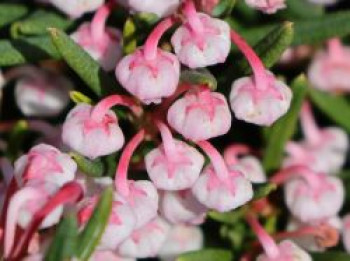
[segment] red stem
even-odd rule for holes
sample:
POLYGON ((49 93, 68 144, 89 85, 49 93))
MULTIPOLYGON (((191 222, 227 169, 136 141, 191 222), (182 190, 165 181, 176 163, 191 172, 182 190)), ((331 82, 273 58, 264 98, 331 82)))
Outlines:
POLYGON ((103 42, 106 29, 106 23, 107 19, 111 12, 111 8, 112 8, 111 2, 108 3, 100 7, 95 14, 91 23, 91 34, 94 42, 98 44, 103 42))
POLYGON ((194 4, 193 0, 187 0, 185 2, 183 11, 185 14, 189 24, 193 32, 194 32, 197 34, 201 34, 204 30, 204 28, 202 22, 199 17, 194 4))
POLYGON ((305 136, 307 140, 308 141, 312 144, 317 144, 320 140, 321 138, 320 131, 315 121, 315 119, 312 113, 310 103, 308 102, 304 102, 302 108, 300 117, 302 129, 305 136))
POLYGON ((225 161, 228 165, 233 165, 237 163, 238 157, 240 155, 249 153, 251 150, 249 147, 243 144, 234 144, 236 145, 232 145, 225 149, 224 153, 224 157, 225 161))

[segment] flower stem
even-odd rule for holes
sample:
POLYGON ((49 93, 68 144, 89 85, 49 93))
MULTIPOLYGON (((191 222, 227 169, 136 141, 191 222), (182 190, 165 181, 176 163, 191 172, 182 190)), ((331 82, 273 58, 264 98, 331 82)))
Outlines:
POLYGON ((246 58, 252 69, 254 74, 254 79, 256 86, 257 90, 266 90, 268 87, 268 78, 265 67, 261 60, 254 51, 247 43, 238 33, 231 29, 231 40, 236 44, 238 48, 243 54, 246 58))
POLYGON ((204 28, 202 22, 199 17, 194 4, 193 1, 194 0, 187 0, 185 2, 183 11, 185 14, 189 24, 193 32, 194 32, 197 34, 201 34, 204 30, 204 28))
POLYGON ((94 16, 92 21, 91 24, 91 34, 94 42, 98 44, 104 42, 104 37, 106 29, 106 23, 107 19, 111 12, 112 6, 111 2, 108 3, 100 7, 94 16))
POLYGON ((277 185, 283 184, 284 183, 291 179, 296 177, 304 179, 311 188, 318 190, 321 186, 321 182, 319 174, 317 174, 311 171, 308 167, 303 166, 299 165, 301 166, 294 166, 286 168, 276 173, 270 180, 270 182, 274 183, 277 185))
POLYGON ((144 139, 145 135, 145 130, 141 129, 129 142, 126 146, 120 158, 115 177, 115 186, 118 193, 124 197, 127 197, 129 194, 129 188, 127 176, 128 170, 130 163, 131 158, 133 154, 136 149, 144 139))
POLYGON ((156 122, 156 123, 161 135, 163 143, 164 150, 165 154, 168 159, 176 158, 177 153, 176 152, 176 145, 173 137, 170 130, 163 122, 159 121, 156 122))
POLYGON ((312 113, 310 104, 308 102, 304 102, 302 108, 300 117, 302 129, 305 136, 308 141, 312 144, 316 144, 320 141, 321 137, 320 135, 320 131, 316 123, 312 113))
POLYGON ((225 181, 229 176, 229 172, 227 168, 226 164, 223 158, 214 146, 213 146, 207 141, 200 141, 196 143, 209 157, 214 168, 217 176, 218 176, 220 180, 225 181))
POLYGON ((157 58, 158 46, 160 40, 162 36, 174 23, 174 19, 170 17, 169 17, 160 22, 154 29, 148 37, 145 44, 144 49, 144 55, 146 60, 151 61, 157 58))
POLYGON ((95 120, 96 121, 100 121, 114 105, 121 105, 129 107, 133 112, 134 114, 139 115, 140 113, 141 108, 137 105, 133 98, 123 95, 110 95, 99 102, 93 109, 91 113, 91 119, 95 120))
POLYGON ((258 238, 267 256, 271 259, 275 259, 279 256, 280 252, 278 247, 276 243, 273 239, 262 227, 258 222, 257 219, 250 214, 246 218, 247 221, 258 238))

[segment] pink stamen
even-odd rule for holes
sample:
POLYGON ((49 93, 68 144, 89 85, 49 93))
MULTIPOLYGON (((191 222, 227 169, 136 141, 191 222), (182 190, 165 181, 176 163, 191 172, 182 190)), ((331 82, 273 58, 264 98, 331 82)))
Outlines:
POLYGON ((233 30, 231 28, 231 39, 237 46, 246 58, 252 69, 254 74, 254 79, 256 87, 259 90, 265 90, 268 88, 269 84, 269 79, 264 65, 260 59, 254 51, 240 35, 233 30))
POLYGON ((293 166, 284 169, 276 173, 270 180, 270 182, 274 183, 277 185, 283 184, 284 183, 291 179, 296 177, 304 179, 310 187, 318 191, 322 186, 322 182, 320 174, 317 174, 311 171, 308 167, 302 166, 293 166))
POLYGON ((17 222, 19 215, 20 210, 24 205, 27 202, 31 200, 36 200, 42 197, 40 191, 30 187, 27 188, 24 188, 20 190, 11 198, 7 212, 6 226, 5 230, 4 251, 4 255, 6 259, 8 257, 13 246, 17 222))
POLYGON ((328 49, 329 55, 333 61, 338 61, 343 59, 343 47, 340 39, 338 38, 333 38, 328 41, 328 49))
POLYGON ((225 149, 224 154, 224 158, 225 162, 229 165, 233 165, 237 163, 238 159, 238 156, 241 155, 249 153, 251 150, 249 147, 243 144, 234 144, 236 145, 232 145, 225 149))
POLYGON ((145 135, 145 130, 141 129, 129 142, 126 146, 120 158, 115 177, 115 186, 118 193, 127 198, 130 192, 127 176, 129 166, 131 158, 133 154, 136 149, 144 139, 145 135))
POLYGON ((83 194, 83 189, 80 184, 75 182, 71 182, 66 184, 50 198, 40 210, 35 213, 31 222, 20 239, 18 243, 12 252, 10 256, 11 260, 20 260, 21 256, 23 256, 27 250, 34 233, 35 233, 41 224, 44 219, 54 210, 61 205, 69 203, 74 203, 78 201, 82 198, 83 194))
POLYGON ((189 24, 193 32, 197 33, 195 34, 200 34, 204 31, 204 27, 199 17, 194 4, 192 0, 187 0, 186 2, 185 0, 184 8, 183 10, 185 14, 189 24))
POLYGON ((158 24, 148 37, 145 44, 144 49, 144 56, 147 61, 151 61, 155 59, 156 59, 158 50, 158 45, 161 38, 164 33, 174 24, 174 20, 170 17, 165 19, 158 24))
POLYGON ((107 113, 112 107, 116 105, 120 105, 128 107, 132 110, 135 115, 139 115, 141 110, 140 108, 134 100, 133 98, 127 96, 121 95, 110 95, 99 102, 93 109, 91 113, 91 119, 92 119, 99 122, 107 113))
POLYGON ((216 174, 221 181, 226 181, 229 177, 229 172, 227 168, 226 164, 223 158, 214 146, 213 146, 207 141, 201 141, 197 142, 197 144, 209 157, 214 168, 216 174))
POLYGON ((104 42, 104 37, 106 30, 106 23, 107 19, 111 12, 113 5, 111 1, 101 7, 100 7, 94 16, 92 21, 91 24, 91 34, 93 39, 96 44, 100 44, 104 42))
POLYGON ((251 215, 249 215, 245 218, 258 238, 267 256, 272 259, 275 259, 279 256, 280 252, 278 247, 276 243, 273 239, 263 228, 258 222, 256 218, 251 215))
POLYGON ((300 117, 302 129, 305 136, 308 141, 312 144, 317 144, 322 138, 320 134, 320 131, 316 123, 312 113, 310 104, 308 102, 304 102, 302 108, 300 117))

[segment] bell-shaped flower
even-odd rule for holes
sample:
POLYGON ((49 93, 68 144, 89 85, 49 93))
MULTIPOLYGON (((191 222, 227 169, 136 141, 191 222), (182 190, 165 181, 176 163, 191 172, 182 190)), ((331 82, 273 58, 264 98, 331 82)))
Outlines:
POLYGON ((305 139, 301 142, 291 142, 287 143, 286 150, 288 155, 284 161, 284 166, 304 165, 317 172, 322 172, 328 174, 333 174, 338 172, 343 166, 345 162, 349 145, 349 140, 346 132, 339 128, 335 127, 329 127, 320 129, 317 125, 311 111, 309 103, 305 102, 303 105, 301 113, 301 123, 302 129, 305 139))
POLYGON ((14 174, 19 184, 22 186, 29 181, 34 179, 52 183, 58 185, 56 186, 61 186, 66 183, 74 180, 77 169, 77 165, 71 158, 68 154, 64 154, 54 147, 49 145, 44 144, 40 144, 31 148, 27 154, 21 156, 14 164, 14 174))
POLYGON ((194 141, 198 141, 205 140, 226 134, 230 130, 232 117, 225 96, 217 92, 211 92, 207 87, 201 86, 194 86, 181 98, 176 101, 168 110, 167 119, 170 126, 187 139, 194 141))
POLYGON ((74 150, 87 157, 94 159, 98 157, 108 155, 120 150, 124 143, 124 136, 119 126, 117 116, 110 108, 116 105, 120 105, 129 106, 135 113, 135 102, 130 98, 126 96, 112 95, 101 100, 98 104, 94 106, 82 103, 77 105, 69 112, 63 125, 62 135, 62 139, 65 144, 74 150))
POLYGON ((166 221, 159 217, 157 217, 147 224, 132 233, 131 236, 122 243, 120 245, 118 249, 118 253, 123 256, 129 257, 142 258, 155 257, 159 252, 167 237, 170 230, 170 225, 166 221))
POLYGON ((69 91, 74 87, 68 79, 53 72, 48 71, 32 66, 22 66, 11 70, 7 74, 6 80, 9 81, 16 78, 19 78, 15 86, 15 99, 17 105, 25 116, 36 117, 50 117, 57 116, 65 109, 69 102, 69 91))
MULTIPOLYGON (((115 250, 119 245, 123 241, 129 236, 130 236, 135 227, 136 223, 136 218, 134 212, 128 204, 116 193, 114 193, 114 199, 112 204, 112 208, 108 223, 98 246, 98 250, 115 250)), ((97 203, 98 198, 95 196, 89 198, 85 198, 79 205, 79 213, 78 211, 79 224, 83 227, 87 223, 90 218, 97 203)))
POLYGON ((163 123, 159 122, 158 125, 162 138, 162 144, 157 148, 149 152, 145 157, 146 168, 150 178, 156 187, 163 190, 182 190, 190 188, 198 178, 204 163, 204 157, 194 148, 182 141, 174 139, 168 127, 163 123))
POLYGON ((169 222, 174 224, 198 225, 204 222, 207 211, 207 208, 197 200, 190 189, 186 190, 178 191, 165 191, 161 193, 160 204, 159 209, 162 216, 169 222))
POLYGON ((279 184, 285 182, 284 187, 284 191, 286 204, 293 216, 303 222, 310 222, 330 218, 337 215, 343 205, 344 199, 344 189, 343 184, 340 179, 323 174, 315 173, 306 167, 302 166, 294 166, 283 170, 276 174, 271 180, 272 183, 279 184))
POLYGON ((278 10, 286 8, 286 0, 245 0, 246 4, 251 7, 258 10, 263 12, 267 14, 273 14, 277 12, 278 10))
POLYGON ((229 146, 225 149, 224 154, 224 159, 230 170, 237 170, 243 174, 247 179, 253 183, 264 183, 267 179, 261 163, 257 158, 249 154, 250 148, 242 144, 237 144, 229 146))
POLYGON ((240 172, 229 170, 226 164, 218 151, 207 141, 201 141, 196 144, 201 147, 204 152, 210 157, 211 165, 207 166, 194 185, 192 189, 193 193, 200 203, 209 208, 214 209, 220 212, 225 212, 241 206, 253 198, 253 192, 252 185, 240 172))
POLYGON ((175 12, 178 7, 180 4, 181 0, 169 0, 165 1, 151 0, 115 0, 118 2, 131 9, 131 11, 136 12, 147 13, 151 13, 155 14, 160 17, 164 17, 170 15, 175 12))
POLYGON ((105 0, 73 0, 75 1, 67 0, 46 0, 49 2, 58 9, 72 18, 78 18, 82 16, 83 14, 95 11, 96 10, 101 6, 103 5, 104 1, 105 0))
MULTIPOLYGON (((136 259, 134 258, 129 258, 123 257, 118 255, 112 251, 95 251, 95 252, 89 260, 90 261, 136 261, 136 259)), ((41 261, 40 259, 39 261, 41 261)))
POLYGON ((316 55, 309 68, 308 72, 308 76, 309 80, 313 87, 321 90, 335 93, 340 91, 341 92, 350 92, 350 47, 342 46, 340 39, 331 39, 328 43, 328 50, 320 52, 316 55))
POLYGON ((145 45, 141 48, 138 49, 133 53, 124 57, 119 63, 116 68, 116 76, 120 83, 127 91, 135 96, 142 102, 146 104, 155 103, 157 104, 161 102, 162 98, 169 97, 175 92, 179 82, 180 72, 180 65, 176 56, 168 52, 158 49, 158 43, 162 35, 173 25, 173 21, 171 18, 167 18, 158 24, 146 41, 145 45))
POLYGON ((116 190, 126 202, 130 205, 136 216, 136 230, 142 227, 148 223, 157 216, 158 206, 159 201, 157 189, 155 187, 152 182, 146 180, 132 181, 127 179, 127 175, 130 162, 132 156, 134 152, 139 145, 143 141, 145 134, 145 130, 140 130, 130 141, 126 146, 120 158, 115 177, 115 184, 116 190))
POLYGON ((162 261, 171 261, 176 260, 176 257, 183 253, 193 251, 200 250, 203 246, 203 234, 200 228, 196 226, 190 226, 178 225, 172 227, 169 234, 158 255, 162 261))
POLYGON ((230 95, 230 99, 231 107, 236 117, 241 120, 263 126, 270 126, 287 112, 290 106, 292 95, 290 88, 284 83, 276 78, 272 73, 266 70, 262 62, 252 49, 237 33, 232 30, 231 35, 232 40, 244 55, 252 68, 253 72, 253 76, 241 78, 233 82, 230 95))
POLYGON ((98 61, 105 70, 110 71, 115 69, 117 63, 120 59, 122 55, 121 40, 122 42, 122 35, 120 31, 114 28, 110 27, 106 27, 106 21, 110 13, 112 8, 111 2, 99 8, 94 17, 91 23, 89 22, 83 23, 70 37, 81 46, 85 51, 89 53, 91 57, 98 61))
POLYGON ((258 238, 259 241, 262 246, 264 253, 259 255, 256 260, 259 261, 280 261, 284 260, 293 261, 313 261, 310 255, 291 241, 287 240, 282 241, 277 245, 273 239, 263 228, 258 222, 255 217, 251 216, 247 216, 247 220, 252 229, 258 238))
POLYGON ((230 40, 230 27, 225 21, 213 18, 206 14, 202 13, 197 13, 192 0, 185 0, 184 11, 186 18, 185 23, 177 29, 171 39, 174 50, 181 63, 191 68, 200 68, 225 62, 230 50, 231 45, 230 40))
POLYGON ((294 218, 288 223, 287 229, 289 232, 284 233, 290 238, 292 237, 294 242, 304 249, 314 252, 324 252, 328 248, 333 247, 337 245, 339 241, 339 233, 342 228, 342 223, 341 219, 337 216, 328 219, 322 220, 316 222, 308 223, 304 223, 294 218))

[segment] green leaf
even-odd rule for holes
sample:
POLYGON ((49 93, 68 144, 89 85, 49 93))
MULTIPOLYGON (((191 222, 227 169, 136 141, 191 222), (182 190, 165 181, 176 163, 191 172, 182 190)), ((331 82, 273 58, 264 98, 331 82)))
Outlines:
POLYGON ((74 103, 79 104, 81 103, 92 104, 92 101, 89 97, 78 91, 71 91, 69 92, 70 98, 74 103))
POLYGON ((90 88, 97 96, 102 96, 115 89, 117 85, 116 81, 107 74, 93 58, 87 53, 78 45, 66 34, 62 31, 56 28, 50 28, 49 30, 53 44, 55 45, 58 51, 62 56, 67 63, 80 77, 90 88))
POLYGON ((212 13, 212 16, 216 17, 220 17, 228 15, 231 13, 236 2, 236 0, 220 0, 219 4, 215 7, 212 13))
POLYGON ((341 12, 330 13, 324 16, 310 20, 302 21, 295 22, 295 36, 293 41, 293 45, 308 44, 313 44, 321 42, 334 37, 343 37, 350 34, 350 11, 345 11, 341 12))
POLYGON ((68 260, 74 257, 76 249, 78 236, 78 225, 76 215, 76 213, 70 213, 60 221, 54 237, 52 242, 46 254, 45 259, 47 261, 61 261, 68 260))
POLYGON ((215 91, 217 88, 217 82, 215 78, 210 72, 210 71, 204 68, 203 69, 191 70, 185 70, 181 72, 181 73, 180 81, 183 83, 187 83, 195 85, 207 85, 211 90, 215 91))
MULTIPOLYGON (((286 22, 278 26, 271 31, 260 41, 254 46, 254 50, 261 59, 267 68, 272 67, 275 63, 279 61, 281 56, 285 50, 289 47, 292 42, 294 33, 293 27, 293 23, 289 22, 286 22)), ((251 74, 252 72, 251 67, 243 55, 242 54, 234 65, 234 68, 238 68, 241 73, 246 74, 251 74)))
POLYGON ((205 250, 196 251, 185 253, 179 256, 176 260, 177 261, 212 261, 216 260, 221 261, 231 261, 232 259, 232 254, 230 251, 221 249, 203 249, 205 250))
POLYGON ((324 11, 324 7, 321 5, 316 5, 304 0, 287 0, 286 3, 287 9, 282 10, 276 14, 286 19, 300 20, 302 19, 304 20, 309 19, 309 20, 323 16, 325 12, 324 11))
POLYGON ((239 220, 243 218, 245 214, 245 209, 243 208, 239 208, 238 210, 228 211, 230 212, 225 212, 209 211, 208 213, 208 217, 218 222, 224 223, 227 224, 235 224, 239 222, 239 220))
POLYGON ((59 29, 64 30, 68 29, 73 23, 73 21, 66 18, 56 13, 43 10, 38 10, 32 14, 24 20, 13 23, 11 27, 11 35, 15 38, 21 35, 21 34, 26 35, 38 35, 47 34, 47 29, 50 27, 54 27, 59 29))
POLYGON ((129 54, 133 53, 136 49, 137 48, 136 31, 136 26, 132 18, 128 18, 125 23, 124 25, 123 32, 123 50, 124 54, 129 54))
POLYGON ((307 92, 307 86, 308 84, 306 78, 302 75, 293 81, 292 85, 293 97, 292 101, 291 106, 287 114, 277 121, 273 126, 269 128, 269 133, 267 142, 267 146, 264 154, 263 163, 264 167, 267 172, 279 168, 282 162, 285 145, 292 137, 295 131, 297 124, 299 114, 305 96, 307 92))
POLYGON ((28 9, 26 6, 18 4, 12 4, 2 3, 4 4, 0 4, 0 28, 1 28, 9 24, 14 21, 15 21, 24 16, 28 13, 28 9))
POLYGON ((58 59, 61 57, 54 45, 52 43, 50 38, 46 36, 42 36, 38 37, 34 37, 22 38, 14 40, 0 40, 0 67, 6 66, 10 66, 28 63, 32 63, 43 60, 52 59, 58 59))
POLYGON ((309 88, 309 93, 312 100, 315 105, 325 114, 332 120, 336 123, 342 127, 347 131, 350 132, 350 105, 344 96, 339 96, 324 92, 317 90, 313 88, 309 88))
POLYGON ((77 153, 71 152, 70 155, 77 164, 80 171, 88 176, 93 177, 102 177, 104 172, 104 167, 103 163, 101 159, 91 160, 88 159, 81 155, 77 153))
POLYGON ((313 261, 349 261, 350 259, 350 255, 344 252, 328 251, 324 253, 313 253, 312 256, 313 261))
POLYGON ((113 195, 113 190, 111 186, 103 192, 94 210, 92 215, 81 234, 79 236, 78 241, 79 243, 77 249, 77 254, 78 260, 84 261, 89 260, 90 257, 99 243, 106 227, 108 223, 110 214, 112 209, 113 195))
POLYGON ((277 186, 275 184, 269 183, 263 183, 261 184, 253 184, 254 192, 254 197, 253 199, 255 200, 266 197, 267 196, 272 192, 277 189, 277 186))

